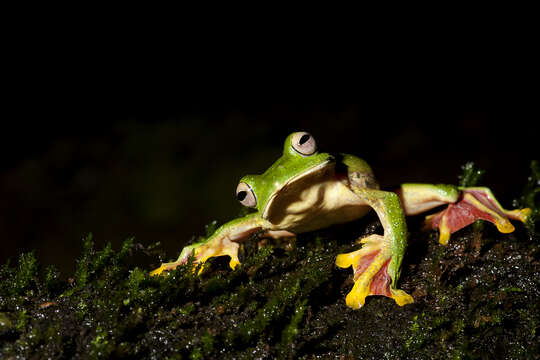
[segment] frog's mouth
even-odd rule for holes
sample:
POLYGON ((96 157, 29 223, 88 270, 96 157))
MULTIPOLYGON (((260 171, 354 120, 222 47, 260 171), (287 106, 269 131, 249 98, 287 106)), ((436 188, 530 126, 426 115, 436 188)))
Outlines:
POLYGON ((279 218, 287 214, 305 211, 297 208, 291 208, 290 204, 303 204, 302 208, 307 208, 316 203, 322 201, 323 194, 321 194, 316 185, 328 180, 335 172, 335 160, 329 159, 306 170, 292 177, 272 194, 267 202, 262 214, 263 218, 273 223, 280 223, 279 218))

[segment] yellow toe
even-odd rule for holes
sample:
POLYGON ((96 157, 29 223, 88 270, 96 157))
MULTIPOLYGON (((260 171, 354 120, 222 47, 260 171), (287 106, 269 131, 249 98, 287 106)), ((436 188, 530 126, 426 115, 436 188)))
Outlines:
POLYGON ((347 295, 346 300, 346 305, 351 308, 354 309, 358 309, 362 307, 365 303, 365 297, 363 298, 359 297, 358 295, 351 292, 347 295))
POLYGON ((150 272, 150 276, 159 276, 165 269, 165 268, 162 264, 160 267, 150 272))
POLYGON ((439 239, 439 243, 443 245, 447 245, 450 238, 450 234, 451 234, 449 226, 447 224, 447 219, 446 215, 444 215, 441 220, 440 224, 439 225, 439 234, 440 232, 439 239))
POLYGON ((201 275, 202 271, 203 272, 205 265, 205 263, 193 263, 193 265, 192 269, 193 273, 195 273, 197 269, 198 267, 199 269, 196 275, 201 275))
POLYGON ((439 229, 440 233, 439 239, 439 243, 442 245, 447 245, 450 238, 450 233, 449 229, 445 226, 441 226, 439 229))
POLYGON ((514 231, 515 229, 515 227, 507 220, 503 218, 499 219, 501 220, 496 221, 496 225, 498 230, 502 233, 510 233, 514 231))
POLYGON ((240 264, 240 262, 236 259, 231 258, 230 263, 229 261, 229 265, 233 271, 236 267, 236 266, 240 264))
POLYGON ((353 252, 344 254, 339 254, 336 259, 336 265, 341 268, 347 268, 354 264, 355 262, 357 257, 361 250, 358 250, 353 252))
POLYGON ((404 305, 413 303, 414 301, 413 297, 402 290, 395 290, 391 289, 392 297, 395 301, 398 306, 404 306, 404 305))
POLYGON ((518 220, 524 223, 526 222, 532 211, 530 208, 524 208, 522 209, 516 209, 511 211, 507 211, 506 213, 510 218, 518 220))
POLYGON ((351 290, 346 297, 346 305, 354 309, 358 309, 362 307, 365 303, 365 299, 369 294, 369 284, 366 285, 363 281, 357 281, 351 290))

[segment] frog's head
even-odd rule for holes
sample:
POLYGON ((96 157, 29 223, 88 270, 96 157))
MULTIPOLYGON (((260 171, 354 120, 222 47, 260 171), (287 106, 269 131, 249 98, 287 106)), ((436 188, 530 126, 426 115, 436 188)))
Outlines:
POLYGON ((333 169, 334 159, 330 154, 318 152, 315 140, 308 132, 296 132, 291 134, 286 138, 283 149, 283 155, 261 175, 246 175, 241 179, 236 191, 237 198, 242 205, 257 209, 265 219, 271 220, 272 214, 281 211, 289 204, 297 200, 303 190, 318 182, 329 170, 333 169))

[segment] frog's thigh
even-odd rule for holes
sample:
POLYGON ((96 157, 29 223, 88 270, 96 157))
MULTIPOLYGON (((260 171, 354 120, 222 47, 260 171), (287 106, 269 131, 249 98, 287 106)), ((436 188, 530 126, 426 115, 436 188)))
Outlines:
POLYGON ((442 205, 456 202, 459 197, 459 191, 456 186, 441 184, 427 184, 407 183, 402 185, 396 192, 401 201, 403 209, 406 215, 416 215, 442 205))

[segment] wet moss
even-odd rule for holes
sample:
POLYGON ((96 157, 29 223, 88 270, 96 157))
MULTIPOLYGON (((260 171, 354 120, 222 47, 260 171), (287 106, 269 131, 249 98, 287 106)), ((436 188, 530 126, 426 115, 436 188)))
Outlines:
MULTIPOLYGON (((129 358, 212 359, 216 358, 263 359, 360 358, 421 359, 444 358, 461 359, 480 358, 534 358, 540 351, 539 331, 540 321, 540 242, 537 234, 518 225, 513 234, 500 234, 490 223, 479 229, 468 227, 453 235, 447 248, 438 244, 434 233, 421 232, 419 222, 411 218, 409 244, 403 263, 399 286, 415 297, 415 304, 399 307, 389 298, 369 296, 364 307, 356 311, 346 307, 344 298, 353 285, 351 271, 334 266, 335 255, 358 248, 354 242, 361 235, 382 231, 375 215, 371 215, 357 222, 302 235, 289 245, 253 240, 242 247, 242 264, 233 271, 228 268, 228 259, 211 259, 201 276, 196 276, 189 266, 178 268, 167 276, 149 277, 148 270, 153 267, 130 263, 133 255, 155 254, 160 248, 156 245, 145 247, 128 238, 117 251, 109 244, 96 250, 91 235, 83 239, 75 273, 65 280, 53 266, 42 270, 33 253, 22 254, 15 265, 8 263, 0 267, 0 358, 129 358)), ((538 212, 537 185, 534 173, 516 204, 526 204, 538 212)))
POLYGON ((33 252, 28 253, 24 253, 19 256, 18 263, 16 268, 11 268, 8 263, 3 265, 0 269, 0 278, 10 281, 2 281, 0 285, 0 289, 4 295, 13 296, 13 299, 21 299, 17 296, 25 295, 32 296, 33 293, 37 286, 36 280, 38 273, 38 263, 33 252))
POLYGON ((531 237, 537 239, 538 231, 537 227, 540 219, 540 163, 536 160, 531 162, 530 169, 531 167, 531 174, 528 178, 525 186, 520 197, 514 200, 513 205, 514 207, 525 208, 529 208, 532 210, 526 225, 531 237))
POLYGON ((468 162, 462 166, 462 173, 458 177, 459 182, 459 186, 464 187, 473 187, 479 184, 481 179, 485 173, 485 170, 478 168, 474 162, 468 162))

